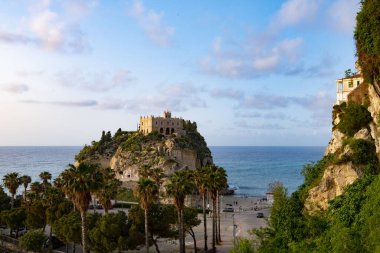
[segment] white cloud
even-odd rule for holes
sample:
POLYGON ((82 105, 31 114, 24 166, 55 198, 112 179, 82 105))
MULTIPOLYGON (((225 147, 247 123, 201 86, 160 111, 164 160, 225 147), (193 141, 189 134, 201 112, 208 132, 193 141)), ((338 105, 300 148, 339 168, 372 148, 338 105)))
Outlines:
POLYGON ((9 84, 4 84, 0 86, 0 89, 7 92, 17 94, 21 94, 26 92, 29 91, 29 86, 23 83, 7 83, 9 84))
POLYGON ((129 12, 132 17, 134 17, 137 22, 149 39, 153 42, 159 46, 164 47, 172 45, 172 38, 176 30, 173 27, 163 24, 162 20, 164 16, 164 12, 157 12, 151 9, 146 9, 141 1, 136 0, 133 5, 129 12))
POLYGON ((90 9, 94 7, 94 1, 69 1, 61 2, 57 5, 52 6, 52 2, 47 0, 42 0, 38 1, 34 1, 31 5, 27 7, 29 14, 26 18, 23 17, 25 25, 19 28, 22 32, 15 33, 13 27, 11 31, 0 31, 0 41, 4 43, 13 44, 32 44, 52 52, 81 53, 88 52, 90 47, 80 26, 81 19, 88 13, 90 9))
POLYGON ((360 7, 359 0, 337 0, 332 3, 327 13, 327 19, 328 25, 334 28, 335 30, 340 31, 348 32, 352 33, 354 29, 356 22, 356 15, 360 7))
POLYGON ((117 88, 124 88, 132 84, 133 79, 129 71, 125 69, 121 69, 110 73, 102 72, 86 72, 79 70, 75 70, 56 73, 56 79, 58 83, 62 86, 67 87, 76 87, 78 88, 96 92, 103 92, 111 90, 117 88))
POLYGON ((299 24, 303 22, 313 20, 318 12, 320 5, 324 0, 289 0, 284 2, 270 25, 270 30, 274 29, 275 30, 285 27, 299 24))
POLYGON ((223 45, 221 37, 216 38, 212 44, 212 50, 210 54, 202 58, 200 62, 201 71, 205 73, 230 78, 250 78, 273 72, 281 73, 286 72, 293 65, 298 63, 300 49, 303 43, 303 39, 299 37, 291 39, 285 39, 279 42, 273 41, 269 43, 260 43, 260 37, 257 35, 257 41, 252 38, 242 41, 234 43, 234 45, 229 47, 223 45), (247 43, 247 41, 255 41, 253 44, 247 43))

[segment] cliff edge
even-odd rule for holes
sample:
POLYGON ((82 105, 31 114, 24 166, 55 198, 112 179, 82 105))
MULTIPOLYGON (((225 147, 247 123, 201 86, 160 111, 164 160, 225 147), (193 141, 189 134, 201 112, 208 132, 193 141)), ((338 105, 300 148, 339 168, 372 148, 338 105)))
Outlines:
POLYGON ((380 138, 379 134, 380 128, 380 97, 377 93, 373 85, 363 83, 348 95, 347 101, 333 107, 333 120, 332 137, 326 149, 324 157, 318 168, 319 172, 314 168, 309 169, 314 171, 315 175, 309 189, 304 205, 307 212, 314 212, 320 210, 326 210, 329 205, 329 201, 338 196, 343 194, 347 186, 353 183, 357 179, 367 174, 377 174, 379 161, 380 149, 380 138))

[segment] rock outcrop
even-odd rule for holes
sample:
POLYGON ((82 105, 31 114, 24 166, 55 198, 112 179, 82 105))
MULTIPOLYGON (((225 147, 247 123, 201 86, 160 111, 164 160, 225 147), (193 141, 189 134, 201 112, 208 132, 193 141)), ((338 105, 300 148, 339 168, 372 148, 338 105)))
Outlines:
POLYGON ((360 104, 366 107, 372 118, 370 122, 355 132, 352 136, 342 133, 339 129, 338 125, 341 121, 341 113, 339 106, 334 106, 333 119, 333 124, 332 137, 325 151, 325 156, 330 154, 334 156, 334 160, 333 164, 329 164, 325 169, 322 176, 317 185, 309 189, 307 197, 304 204, 305 210, 309 212, 314 212, 320 210, 326 210, 329 205, 329 201, 344 193, 345 188, 352 183, 358 178, 365 174, 371 161, 365 161, 356 153, 361 152, 368 152, 360 156, 371 157, 375 157, 376 163, 379 158, 380 144, 379 126, 380 98, 372 85, 364 85, 354 92, 353 96, 349 96, 347 104, 352 103, 360 104), (368 146, 372 145, 376 148, 365 150, 356 150, 361 148, 360 144, 354 145, 359 142, 368 146))
POLYGON ((81 152, 76 157, 77 163, 84 162, 95 163, 104 168, 109 167, 115 171, 117 178, 123 182, 124 186, 133 188, 140 177, 139 170, 144 167, 153 168, 161 168, 164 173, 164 180, 176 171, 186 168, 195 169, 209 164, 213 164, 212 156, 203 137, 197 132, 195 123, 187 123, 191 126, 187 130, 185 135, 181 136, 174 135, 167 137, 155 132, 147 135, 137 132, 124 132, 120 130, 112 137, 108 132, 106 136, 103 132, 102 139, 98 142, 93 142, 91 146, 85 146, 81 152))

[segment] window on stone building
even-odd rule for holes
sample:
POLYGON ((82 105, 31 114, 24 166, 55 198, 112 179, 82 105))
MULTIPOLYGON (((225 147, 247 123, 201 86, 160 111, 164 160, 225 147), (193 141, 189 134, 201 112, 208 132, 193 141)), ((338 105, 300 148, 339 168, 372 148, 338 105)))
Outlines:
POLYGON ((170 129, 168 128, 166 128, 166 135, 169 135, 170 133, 170 129))
POLYGON ((160 133, 163 134, 163 128, 160 128, 160 133))
POLYGON ((349 81, 348 86, 350 88, 354 87, 353 86, 353 81, 351 81, 353 80, 349 81))
POLYGON ((172 135, 175 131, 174 128, 171 128, 171 133, 172 135))
POLYGON ((357 81, 357 86, 359 86, 360 82, 361 81, 357 81))

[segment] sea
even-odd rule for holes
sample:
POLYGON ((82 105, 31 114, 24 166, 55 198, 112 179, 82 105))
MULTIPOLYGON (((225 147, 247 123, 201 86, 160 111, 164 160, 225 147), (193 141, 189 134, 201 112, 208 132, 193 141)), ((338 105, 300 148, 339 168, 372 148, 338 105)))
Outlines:
MULTIPOLYGON (((211 146, 210 149, 212 153, 215 164, 225 169, 227 173, 229 186, 236 189, 235 194, 242 196, 264 196, 268 189, 268 185, 275 181, 280 181, 288 190, 289 194, 295 191, 299 185, 303 183, 303 177, 301 173, 304 165, 312 162, 316 162, 322 158, 324 153, 325 147, 299 147, 289 146, 274 147, 244 146, 240 147, 234 146, 211 146)), ((21 175, 27 175, 31 176, 33 181, 39 181, 39 174, 43 171, 50 171, 54 180, 70 163, 74 163, 74 157, 79 152, 82 147, 55 147, 0 147, 0 185, 4 175, 11 172, 17 172, 21 175)))

